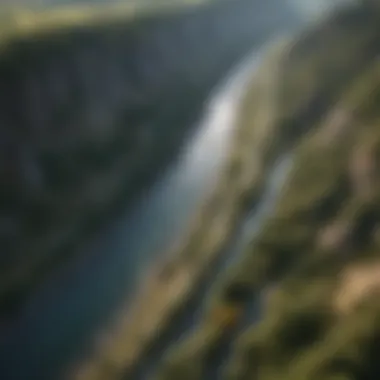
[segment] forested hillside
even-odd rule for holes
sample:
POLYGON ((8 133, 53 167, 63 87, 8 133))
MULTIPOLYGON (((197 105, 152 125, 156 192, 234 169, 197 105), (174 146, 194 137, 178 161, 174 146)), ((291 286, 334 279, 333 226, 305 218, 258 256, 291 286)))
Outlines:
POLYGON ((291 169, 274 210, 240 255, 236 262, 216 283, 208 298, 201 323, 171 348, 157 378, 166 380, 179 379, 204 379, 218 367, 222 378, 233 380, 258 379, 378 379, 380 372, 376 353, 379 347, 379 278, 378 235, 379 95, 380 83, 378 55, 380 9, 377 2, 365 1, 362 5, 340 11, 290 42, 275 47, 253 79, 251 89, 242 105, 240 130, 236 139, 237 152, 215 202, 232 205, 233 211, 219 212, 210 208, 210 218, 200 218, 197 233, 187 245, 187 263, 200 260, 200 252, 210 254, 211 250, 226 244, 225 234, 213 234, 222 218, 227 232, 238 221, 247 202, 261 198, 268 172, 278 158, 291 154, 291 169), (255 154, 250 167, 240 158, 247 143, 255 154), (255 324, 256 316, 245 317, 255 299, 262 320, 255 324), (232 342, 227 363, 220 347, 232 342), (238 188, 239 178, 246 178, 238 188), (277 66, 277 76, 272 78, 277 66))

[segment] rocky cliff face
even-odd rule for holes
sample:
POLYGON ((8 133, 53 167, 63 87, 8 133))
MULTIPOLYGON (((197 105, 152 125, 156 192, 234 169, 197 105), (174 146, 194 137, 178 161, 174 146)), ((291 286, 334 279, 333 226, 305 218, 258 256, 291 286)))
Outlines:
POLYGON ((263 3, 250 0, 207 2, 203 6, 149 12, 133 17, 129 15, 111 16, 100 11, 93 17, 87 15, 83 20, 74 11, 63 20, 45 13, 40 16, 32 14, 20 24, 2 31, 0 51, 0 142, 1 216, 0 220, 1 260, 0 304, 3 311, 13 307, 37 277, 59 258, 73 252, 78 240, 91 231, 120 200, 131 201, 175 155, 191 128, 191 120, 200 108, 205 95, 231 64, 262 39, 280 27, 289 25, 293 15, 286 6, 273 1, 263 3), (277 13, 271 12, 275 5, 277 13))

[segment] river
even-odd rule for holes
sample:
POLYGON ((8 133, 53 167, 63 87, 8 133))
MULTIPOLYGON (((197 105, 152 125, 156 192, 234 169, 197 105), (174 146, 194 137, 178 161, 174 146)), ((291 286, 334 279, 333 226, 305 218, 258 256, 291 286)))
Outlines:
MULTIPOLYGON (((198 126, 181 153, 180 157, 140 199, 133 208, 127 210, 85 247, 83 254, 73 259, 48 278, 24 304, 18 316, 2 330, 0 340, 0 380, 52 380, 72 359, 92 344, 89 338, 111 317, 114 310, 131 295, 148 264, 157 259, 157 255, 169 249, 184 232, 200 203, 212 189, 216 179, 216 174, 228 151, 237 106, 253 67, 258 61, 255 53, 228 74, 222 84, 214 89, 204 107, 198 126)), ((193 323, 200 303, 198 299, 189 304, 188 322, 181 322, 176 328, 176 332, 167 336, 171 339, 193 323)), ((232 248, 215 271, 219 271, 227 263, 226 257, 233 257, 232 248)), ((153 366, 156 359, 147 358, 146 367, 153 366)))
POLYGON ((255 58, 249 57, 249 65, 245 62, 233 70, 222 84, 214 89, 204 107, 198 126, 181 153, 179 158, 161 177, 157 183, 137 201, 133 208, 127 210, 85 247, 84 253, 73 259, 48 278, 24 304, 19 314, 2 332, 0 339, 0 378, 8 380, 34 379, 42 380, 55 378, 57 372, 89 343, 88 338, 107 320, 120 302, 130 296, 147 265, 156 259, 158 254, 168 250, 175 241, 174 237, 180 237, 198 208, 200 203, 212 189, 217 177, 218 169, 226 158, 238 102, 255 58))

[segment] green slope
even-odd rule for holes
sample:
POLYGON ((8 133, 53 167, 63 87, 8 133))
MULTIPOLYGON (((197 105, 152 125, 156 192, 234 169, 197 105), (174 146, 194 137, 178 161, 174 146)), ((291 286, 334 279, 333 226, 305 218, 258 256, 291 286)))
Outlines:
MULTIPOLYGON (((220 363, 224 368, 224 378, 229 380, 316 379, 377 379, 380 372, 375 353, 380 344, 379 271, 378 223, 379 219, 379 112, 380 66, 377 58, 380 12, 376 5, 368 4, 346 11, 342 11, 303 34, 275 57, 268 57, 246 98, 240 119, 247 136, 261 130, 262 141, 251 144, 251 148, 262 167, 254 173, 267 173, 271 162, 283 152, 293 152, 293 167, 274 210, 259 232, 241 253, 237 264, 221 277, 213 290, 202 321, 197 328, 170 349, 157 377, 164 380, 185 379, 204 379, 210 355, 239 324, 239 318, 244 315, 246 304, 261 294, 263 321, 234 335, 233 349, 228 363, 220 363), (273 74, 273 59, 279 63, 280 74, 274 82, 262 80, 266 68, 273 74), (265 97, 263 87, 269 92, 269 86, 274 86, 274 97, 265 97), (263 117, 264 108, 271 117, 263 117)), ((208 220, 202 225, 199 219, 203 241, 214 238, 208 220)), ((255 195, 263 176, 257 176, 249 188, 255 195)), ((233 191, 237 182, 231 181, 225 184, 224 192, 233 191)), ((214 215, 214 223, 218 222, 219 213, 214 215)), ((236 139, 237 150, 243 142, 236 139)), ((194 258, 201 251, 193 249, 194 258)), ((197 241, 188 241, 194 247, 197 241)))

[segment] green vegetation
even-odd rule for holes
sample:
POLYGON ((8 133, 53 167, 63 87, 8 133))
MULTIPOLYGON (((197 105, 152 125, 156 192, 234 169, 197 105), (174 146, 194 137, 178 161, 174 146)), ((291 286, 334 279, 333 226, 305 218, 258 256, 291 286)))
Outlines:
POLYGON ((144 2, 128 1, 118 1, 94 5, 90 3, 83 2, 76 5, 71 5, 64 2, 58 6, 50 7, 44 7, 49 4, 32 4, 28 2, 11 7, 0 7, 0 14, 1 20, 0 35, 4 40, 4 35, 27 35, 33 33, 43 34, 59 29, 91 26, 118 21, 124 23, 137 17, 139 18, 143 15, 156 14, 163 14, 165 18, 168 12, 177 12, 182 9, 208 2, 210 0, 190 0, 188 1, 181 0, 177 1, 148 1, 144 2))
MULTIPOLYGON (((377 268, 379 257, 377 232, 379 216, 379 185, 380 114, 379 110, 380 66, 377 58, 380 14, 376 6, 368 4, 342 12, 308 31, 275 58, 279 68, 271 84, 259 75, 253 82, 242 109, 242 123, 246 126, 237 130, 236 149, 244 152, 243 141, 250 145, 246 148, 253 160, 245 160, 257 176, 250 179, 240 199, 230 207, 237 209, 247 202, 243 194, 260 194, 256 187, 280 153, 291 150, 293 154, 293 167, 275 208, 260 231, 243 251, 237 264, 218 280, 210 295, 203 319, 194 331, 171 349, 157 376, 161 380, 172 380, 184 377, 190 367, 198 370, 189 377, 194 380, 204 378, 202 367, 207 365, 207 353, 220 343, 223 336, 233 327, 216 316, 239 304, 243 313, 247 302, 272 283, 276 284, 275 291, 266 297, 262 321, 242 334, 225 369, 225 378, 229 380, 320 379, 378 379, 380 374, 375 353, 379 346, 380 306, 377 299, 380 277, 371 277, 369 268, 377 268), (198 347, 194 347, 192 334, 206 336, 211 327, 215 330, 212 339, 197 339, 198 347), (335 294, 342 294, 353 301, 345 301, 344 313, 340 308, 341 298, 335 294), (351 270, 354 274, 348 284, 343 280, 351 270), (267 104, 266 92, 272 91, 271 103, 267 104), (237 299, 231 300, 231 289, 236 289, 237 299), (247 137, 257 134, 249 143, 247 137), (256 90, 261 96, 254 96, 256 90)), ((219 219, 215 213, 203 226, 199 220, 203 241, 212 238, 209 227, 219 219)), ((237 183, 229 178, 223 188, 228 194, 237 183)), ((206 253, 198 248, 193 250, 193 258, 206 253)))

